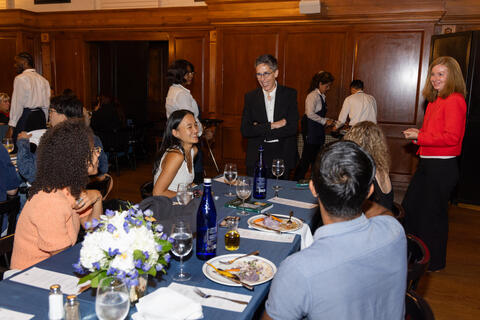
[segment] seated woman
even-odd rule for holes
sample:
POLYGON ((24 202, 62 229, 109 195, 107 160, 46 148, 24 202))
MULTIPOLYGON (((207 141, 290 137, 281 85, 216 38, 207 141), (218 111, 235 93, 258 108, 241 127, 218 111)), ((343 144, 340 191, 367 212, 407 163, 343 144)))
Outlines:
POLYGON ((198 142, 198 126, 193 113, 187 110, 177 110, 172 113, 168 119, 165 130, 161 147, 157 155, 154 166, 154 181, 153 196, 160 196, 174 197, 176 194, 178 183, 185 183, 189 184, 193 182, 194 177, 193 164, 193 160, 198 151, 194 144, 198 142))
POLYGON ((389 177, 390 157, 385 137, 380 127, 375 123, 368 121, 364 121, 358 123, 351 128, 348 133, 344 136, 344 140, 354 141, 365 150, 371 154, 376 164, 376 172, 374 182, 374 191, 369 200, 379 204, 385 208, 392 212, 393 208, 393 203, 394 197, 392 185, 389 177))
POLYGON ((17 224, 11 263, 11 269, 24 269, 37 263, 75 244, 79 233, 80 225, 95 218, 97 220, 102 212, 101 194, 97 191, 96 200, 88 207, 84 207, 82 211, 73 209, 83 206, 85 189, 88 180, 88 176, 97 172, 99 154, 101 150, 94 147, 92 131, 86 127, 83 119, 75 120, 66 120, 47 131, 42 137, 37 152, 37 174, 29 193, 29 198, 21 213, 17 224))

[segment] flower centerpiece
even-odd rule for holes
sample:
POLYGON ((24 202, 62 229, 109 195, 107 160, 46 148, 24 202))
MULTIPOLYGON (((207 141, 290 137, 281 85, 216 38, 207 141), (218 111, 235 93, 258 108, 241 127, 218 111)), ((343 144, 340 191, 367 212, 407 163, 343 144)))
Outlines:
POLYGON ((111 275, 124 281, 129 289, 131 302, 135 302, 142 296, 146 288, 148 275, 156 276, 158 272, 166 273, 165 269, 170 261, 170 252, 173 240, 164 233, 163 226, 155 223, 152 210, 141 211, 137 204, 127 210, 121 211, 106 210, 105 214, 100 216, 100 220, 95 219, 85 224, 86 234, 81 248, 79 261, 73 265, 75 271, 79 274, 88 274, 79 279, 79 285, 89 280, 92 288, 97 287, 101 279, 111 275))

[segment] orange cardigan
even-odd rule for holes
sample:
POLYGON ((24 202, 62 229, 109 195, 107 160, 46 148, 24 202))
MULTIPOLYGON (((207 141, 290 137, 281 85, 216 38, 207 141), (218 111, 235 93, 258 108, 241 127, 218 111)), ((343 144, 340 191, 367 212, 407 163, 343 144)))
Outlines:
POLYGON ((42 191, 34 195, 25 205, 21 213, 16 227, 13 252, 11 262, 11 269, 24 269, 50 257, 53 252, 72 246, 76 243, 77 238, 80 227, 80 223, 90 216, 92 209, 88 209, 80 215, 71 208, 76 201, 71 194, 65 189, 47 193, 42 191))

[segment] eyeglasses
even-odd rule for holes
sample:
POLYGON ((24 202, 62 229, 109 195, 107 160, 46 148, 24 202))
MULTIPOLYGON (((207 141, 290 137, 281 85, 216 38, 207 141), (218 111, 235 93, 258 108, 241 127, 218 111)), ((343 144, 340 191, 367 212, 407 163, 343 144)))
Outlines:
POLYGON ((101 153, 103 149, 99 146, 97 146, 92 149, 92 153, 100 154, 101 153))
POLYGON ((189 71, 191 72, 187 72, 187 75, 191 74, 192 75, 196 74, 195 73, 194 71, 189 71))
POLYGON ((55 113, 53 112, 58 113, 55 109, 51 108, 49 108, 49 114, 53 113, 55 113))
POLYGON ((267 77, 271 75, 273 73, 271 72, 266 72, 262 73, 256 73, 256 77, 258 78, 267 77))

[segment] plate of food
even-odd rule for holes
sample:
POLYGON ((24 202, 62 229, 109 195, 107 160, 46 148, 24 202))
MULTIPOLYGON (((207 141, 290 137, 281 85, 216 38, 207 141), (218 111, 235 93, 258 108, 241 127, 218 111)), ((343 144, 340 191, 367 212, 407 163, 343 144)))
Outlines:
POLYGON ((226 262, 244 255, 245 254, 228 254, 215 257, 206 262, 202 267, 202 271, 207 278, 217 283, 229 286, 242 286, 242 284, 231 280, 228 276, 220 274, 219 270, 221 273, 226 272, 237 277, 241 281, 249 285, 253 286, 261 284, 271 280, 277 271, 275 264, 267 259, 257 256, 248 256, 237 260, 231 264, 225 264, 221 262, 226 262))
POLYGON ((248 225, 252 228, 262 231, 275 232, 291 232, 299 230, 303 227, 303 223, 300 219, 293 217, 289 223, 289 219, 290 217, 286 215, 270 214, 267 215, 263 214, 254 216, 248 219, 248 225))

